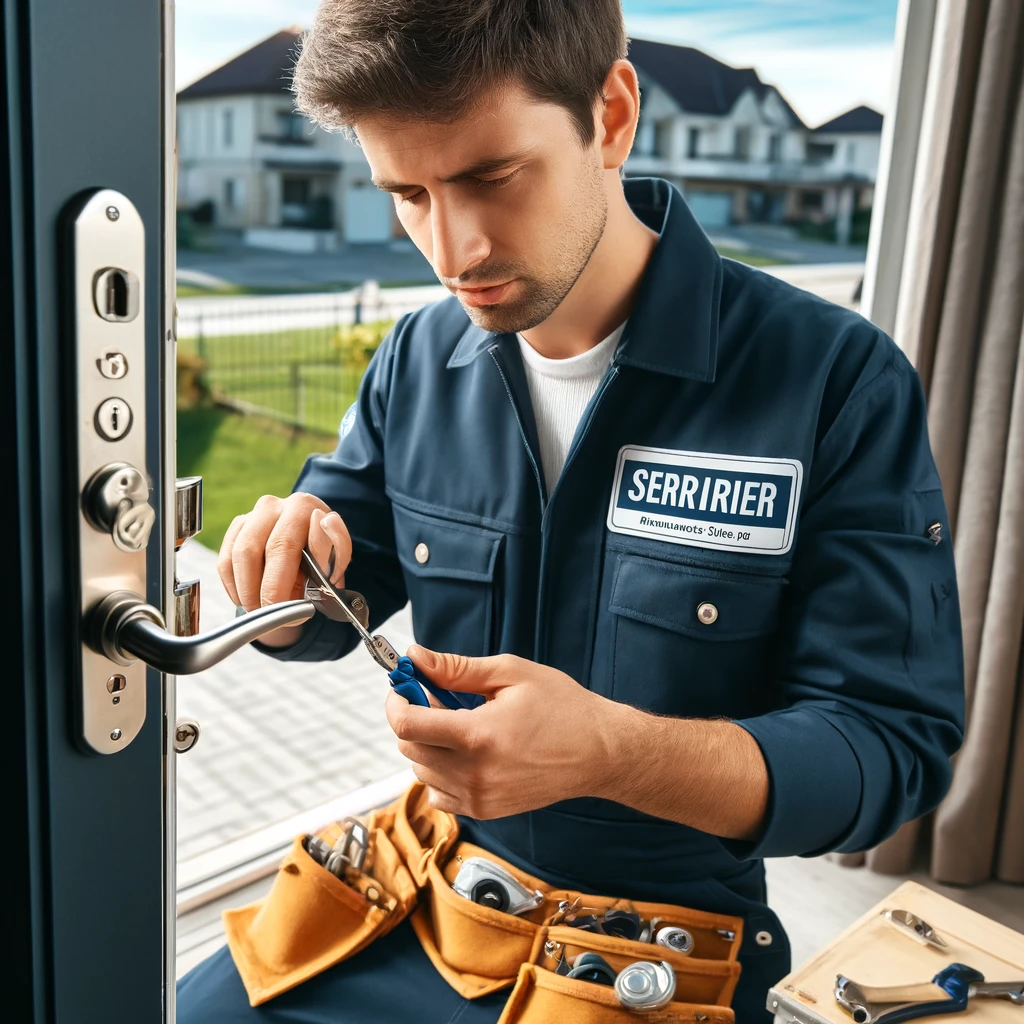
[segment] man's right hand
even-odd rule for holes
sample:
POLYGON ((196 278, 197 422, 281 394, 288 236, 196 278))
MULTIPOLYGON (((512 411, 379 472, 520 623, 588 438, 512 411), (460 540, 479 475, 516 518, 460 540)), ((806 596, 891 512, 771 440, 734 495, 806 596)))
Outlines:
MULTIPOLYGON (((302 597, 305 581, 301 568, 301 552, 307 546, 320 566, 326 571, 332 545, 335 551, 335 564, 331 583, 343 588, 345 572, 351 559, 352 547, 350 534, 341 517, 318 498, 310 494, 298 492, 284 498, 267 495, 259 498, 251 512, 236 517, 227 529, 218 558, 218 573, 231 599, 249 611, 271 604, 302 597)), ((269 646, 288 646, 298 639, 302 627, 291 626, 278 629, 260 638, 260 642, 269 646)))

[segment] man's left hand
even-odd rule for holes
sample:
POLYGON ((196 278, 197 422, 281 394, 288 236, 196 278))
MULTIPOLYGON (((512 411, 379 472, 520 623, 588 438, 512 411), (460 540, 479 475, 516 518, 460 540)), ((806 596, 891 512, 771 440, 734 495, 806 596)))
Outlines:
POLYGON ((408 651, 412 661, 437 685, 450 690, 483 695, 487 703, 469 711, 413 706, 392 690, 387 699, 386 713, 401 752, 412 762, 415 775, 429 787, 431 805, 442 810, 485 820, 532 810, 572 797, 599 794, 614 762, 609 741, 621 726, 614 724, 628 708, 591 692, 561 671, 510 655, 481 658, 436 653, 417 646, 408 651))

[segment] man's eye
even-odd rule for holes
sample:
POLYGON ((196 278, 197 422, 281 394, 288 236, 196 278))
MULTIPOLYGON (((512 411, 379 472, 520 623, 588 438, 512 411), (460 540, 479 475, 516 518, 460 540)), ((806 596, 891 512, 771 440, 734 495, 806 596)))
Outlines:
POLYGON ((413 193, 406 195, 399 195, 398 197, 401 202, 412 202, 421 196, 425 194, 425 190, 421 189, 413 193))
POLYGON ((479 184, 486 187, 501 188, 511 183, 520 173, 520 169, 517 169, 502 177, 497 179, 479 179, 479 184))

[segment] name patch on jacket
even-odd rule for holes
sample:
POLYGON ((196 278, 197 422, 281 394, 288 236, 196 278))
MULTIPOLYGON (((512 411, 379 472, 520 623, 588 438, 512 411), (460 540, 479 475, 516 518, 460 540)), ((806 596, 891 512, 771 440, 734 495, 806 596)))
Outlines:
POLYGON ((784 555, 792 545, 803 467, 798 460, 760 458, 627 446, 619 452, 607 524, 613 532, 659 539, 685 545, 764 554, 784 555))

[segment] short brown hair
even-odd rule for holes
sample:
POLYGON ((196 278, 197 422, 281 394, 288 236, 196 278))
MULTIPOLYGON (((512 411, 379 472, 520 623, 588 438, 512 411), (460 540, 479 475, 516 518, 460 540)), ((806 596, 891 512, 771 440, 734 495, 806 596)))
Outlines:
POLYGON ((419 117, 438 122, 453 121, 472 104, 483 88, 520 82, 536 99, 559 104, 569 111, 581 141, 588 145, 594 138, 593 110, 612 64, 626 55, 627 43, 620 0, 321 0, 313 26, 304 39, 292 82, 298 109, 327 129, 346 130, 362 117, 383 114, 419 117))

